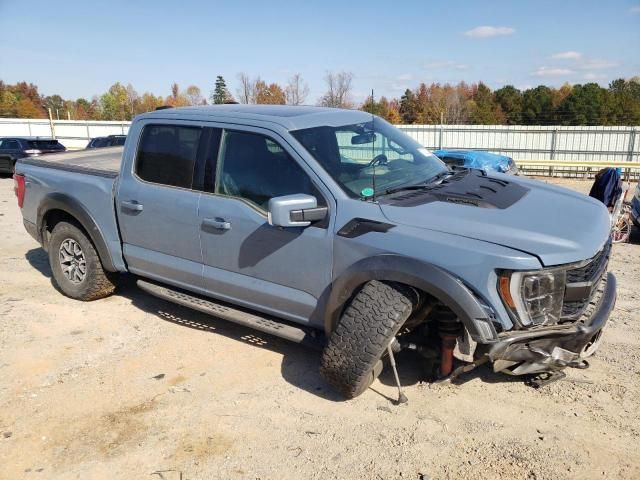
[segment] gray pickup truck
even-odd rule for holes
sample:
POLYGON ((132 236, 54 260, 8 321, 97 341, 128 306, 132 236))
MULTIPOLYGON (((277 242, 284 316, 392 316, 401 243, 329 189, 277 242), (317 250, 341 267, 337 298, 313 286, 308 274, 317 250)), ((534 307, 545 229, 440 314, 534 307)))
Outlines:
POLYGON ((609 214, 602 204, 585 196, 529 179, 471 169, 450 169, 422 146, 387 122, 363 112, 309 107, 223 105, 208 107, 165 109, 137 116, 123 147, 23 159, 16 164, 15 186, 26 229, 47 250, 55 284, 64 295, 87 302, 114 293, 120 272, 135 275, 139 287, 156 296, 290 340, 323 348, 320 370, 324 378, 346 397, 358 396, 378 377, 387 358, 395 370, 394 352, 413 349, 436 377, 446 378, 489 361, 495 370, 511 374, 561 375, 565 367, 587 367, 585 359, 595 351, 617 295, 615 277, 606 271, 611 247, 609 214))

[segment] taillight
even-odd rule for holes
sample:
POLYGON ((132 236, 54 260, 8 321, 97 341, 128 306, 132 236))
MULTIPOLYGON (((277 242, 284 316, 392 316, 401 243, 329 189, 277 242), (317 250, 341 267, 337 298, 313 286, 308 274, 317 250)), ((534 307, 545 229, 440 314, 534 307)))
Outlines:
POLYGON ((25 195, 25 179, 24 175, 18 174, 14 174, 13 179, 14 177, 14 191, 18 200, 18 204, 19 208, 23 207, 25 195))

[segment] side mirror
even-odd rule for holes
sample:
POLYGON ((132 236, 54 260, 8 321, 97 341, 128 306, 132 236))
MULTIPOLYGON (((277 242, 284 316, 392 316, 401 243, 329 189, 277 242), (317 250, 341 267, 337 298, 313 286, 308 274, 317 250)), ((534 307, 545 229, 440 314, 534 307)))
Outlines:
POLYGON ((304 227, 308 226, 313 222, 323 220, 326 216, 328 211, 328 207, 318 207, 316 198, 310 195, 302 194, 289 195, 271 198, 268 205, 268 221, 270 225, 284 227, 304 227))

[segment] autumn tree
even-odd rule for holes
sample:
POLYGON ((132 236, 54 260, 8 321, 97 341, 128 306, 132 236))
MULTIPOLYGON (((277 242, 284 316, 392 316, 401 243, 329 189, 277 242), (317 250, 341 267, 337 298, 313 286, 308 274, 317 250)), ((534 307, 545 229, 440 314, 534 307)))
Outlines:
POLYGON ((297 73, 290 78, 285 88, 285 94, 286 104, 291 105, 303 105, 309 93, 308 84, 302 79, 301 75, 297 73))
POLYGON ((188 106, 189 102, 186 96, 180 91, 179 86, 175 81, 171 86, 171 94, 166 99, 166 104, 172 107, 179 107, 188 106))
POLYGON ((395 99, 388 100, 386 97, 382 96, 379 101, 375 101, 370 95, 362 105, 361 110, 368 112, 381 117, 391 123, 396 124, 401 123, 401 118, 399 110, 400 106, 398 101, 395 99))
POLYGON ((275 104, 284 105, 286 102, 285 91, 276 83, 272 83, 268 85, 263 80, 258 80, 255 84, 255 103, 260 104, 275 104))
POLYGON ((207 104, 201 92, 200 88, 194 85, 189 85, 185 91, 185 96, 189 105, 195 106, 200 105, 207 104))
POLYGON ((44 116, 42 110, 35 105, 31 100, 27 98, 23 98, 16 103, 15 110, 16 117, 21 118, 43 118, 44 116))
POLYGON ((145 92, 141 97, 138 104, 138 113, 142 113, 152 111, 164 104, 164 99, 160 96, 156 96, 149 92, 145 92))
POLYGON ((343 71, 338 73, 328 72, 324 78, 327 88, 327 90, 320 100, 319 104, 326 107, 341 108, 351 108, 353 105, 351 100, 351 96, 353 76, 354 75, 350 72, 343 71))
POLYGON ((50 110, 53 118, 56 119, 64 118, 64 99, 59 95, 55 94, 53 95, 44 97, 42 102, 45 110, 50 110))

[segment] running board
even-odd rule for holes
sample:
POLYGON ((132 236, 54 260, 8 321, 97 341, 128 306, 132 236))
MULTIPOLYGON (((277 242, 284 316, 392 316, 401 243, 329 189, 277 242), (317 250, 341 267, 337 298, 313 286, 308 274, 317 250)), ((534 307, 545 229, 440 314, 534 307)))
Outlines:
POLYGON ((321 350, 325 345, 324 334, 316 330, 292 325, 285 321, 271 317, 249 312, 227 304, 217 303, 212 299, 204 298, 192 293, 153 283, 139 278, 137 282, 138 287, 150 294, 165 300, 244 326, 300 344, 321 350))

